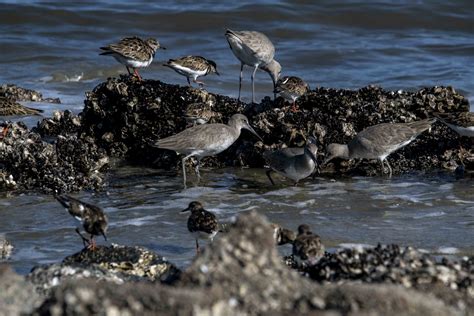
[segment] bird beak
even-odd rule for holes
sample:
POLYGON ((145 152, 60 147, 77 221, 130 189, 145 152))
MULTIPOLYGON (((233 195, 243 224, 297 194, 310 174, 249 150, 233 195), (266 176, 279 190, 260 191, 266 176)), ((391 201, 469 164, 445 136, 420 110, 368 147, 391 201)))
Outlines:
POLYGON ((220 74, 216 69, 215 74, 219 76, 220 76, 220 74))
POLYGON ((253 134, 260 140, 263 142, 263 140, 250 125, 249 126, 248 124, 244 127, 253 134))
POLYGON ((161 46, 160 45, 159 49, 166 50, 168 48, 161 46))
POLYGON ((102 236, 104 237, 105 241, 107 241, 107 239, 106 235, 104 231, 101 231, 102 236))
POLYGON ((189 207, 185 209, 180 212, 182 213, 190 211, 189 207))

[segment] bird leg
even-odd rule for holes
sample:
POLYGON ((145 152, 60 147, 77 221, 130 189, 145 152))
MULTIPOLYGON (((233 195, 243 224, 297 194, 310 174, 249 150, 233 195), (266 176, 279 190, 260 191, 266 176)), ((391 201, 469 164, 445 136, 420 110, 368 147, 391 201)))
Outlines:
POLYGON ((197 176, 198 180, 198 184, 199 183, 201 178, 199 170, 200 165, 200 161, 198 158, 197 161, 195 168, 195 172, 197 176))
POLYGON ((142 81, 142 79, 139 73, 138 74, 138 70, 135 68, 133 68, 135 76, 140 80, 138 81, 142 81))
POLYGON ((10 127, 6 126, 3 128, 2 135, 2 137, 0 139, 3 139, 7 136, 9 128, 10 127))
POLYGON ((272 184, 272 185, 276 185, 275 184, 271 176, 271 174, 273 171, 274 170, 270 169, 266 171, 266 174, 268 178, 272 184))
POLYGON ((241 91, 242 82, 243 70, 244 65, 245 64, 241 63, 240 75, 239 80, 239 90, 238 99, 238 103, 240 103, 241 91))
POLYGON ((97 248, 96 243, 94 239, 92 234, 91 233, 90 243, 87 248, 88 250, 95 251, 97 248))
POLYGON ((126 66, 126 68, 128 72, 129 75, 133 75, 132 74, 128 66, 126 66))
POLYGON ((389 170, 389 178, 393 177, 392 176, 392 169, 387 159, 383 159, 385 160, 382 160, 382 172, 384 172, 384 162, 385 162, 389 170))
POLYGON ((255 98, 255 93, 254 80, 258 66, 256 66, 252 74, 251 80, 252 82, 252 103, 256 103, 255 98))
POLYGON ((204 82, 196 80, 197 79, 193 79, 193 82, 197 83, 197 84, 202 87, 206 84, 204 82))
POLYGON ((295 113, 298 112, 298 108, 296 104, 296 100, 295 102, 294 100, 291 108, 291 112, 295 113))
POLYGON ((190 80, 190 79, 191 78, 187 77, 188 86, 192 87, 190 80))
POLYGON ((200 252, 199 243, 198 245, 198 240, 196 237, 195 241, 196 239, 196 254, 199 254, 200 252))
POLYGON ((83 236, 80 231, 79 228, 76 228, 76 232, 82 239, 84 247, 85 247, 89 246, 91 242, 90 241, 90 240, 83 236))
POLYGON ((182 159, 182 164, 183 180, 184 187, 186 190, 186 167, 185 162, 186 164, 186 159, 189 157, 187 156, 182 159))

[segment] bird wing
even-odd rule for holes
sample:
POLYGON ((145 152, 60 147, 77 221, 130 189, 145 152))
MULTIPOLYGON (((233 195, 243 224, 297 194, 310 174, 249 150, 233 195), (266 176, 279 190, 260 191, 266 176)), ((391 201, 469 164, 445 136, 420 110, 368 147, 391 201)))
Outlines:
POLYGON ((246 54, 258 56, 258 59, 265 60, 269 62, 274 58, 275 50, 274 46, 267 36, 262 33, 254 31, 237 31, 227 30, 226 34, 227 33, 232 34, 239 42, 239 43, 244 50, 246 54), (265 47, 267 49, 261 49, 265 47))
POLYGON ((214 214, 203 209, 200 213, 194 214, 191 215, 188 221, 188 228, 190 232, 201 231, 210 234, 218 230, 218 223, 216 218, 214 214))
POLYGON ((150 57, 151 51, 150 53, 151 48, 148 47, 148 44, 138 37, 127 37, 122 39, 118 43, 110 44, 105 47, 100 48, 106 52, 104 54, 116 53, 128 58, 137 58, 138 55, 146 55, 150 57))
POLYGON ((268 151, 264 152, 263 156, 269 166, 276 171, 284 172, 287 168, 291 166, 292 161, 295 156, 294 152, 289 149, 291 148, 284 148, 284 149, 272 151, 268 151))

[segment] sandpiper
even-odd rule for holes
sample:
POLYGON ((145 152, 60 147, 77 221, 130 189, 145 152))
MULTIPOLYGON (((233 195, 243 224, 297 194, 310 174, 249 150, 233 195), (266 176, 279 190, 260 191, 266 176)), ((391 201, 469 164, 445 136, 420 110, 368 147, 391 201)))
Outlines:
POLYGON ((264 152, 263 156, 270 168, 266 173, 273 186, 275 184, 271 176, 271 172, 276 172, 294 181, 295 187, 299 181, 311 175, 317 166, 317 152, 316 139, 313 137, 309 137, 308 144, 303 148, 285 148, 278 150, 264 152))
POLYGON ((389 177, 392 177, 392 168, 386 159, 390 154, 412 142, 419 134, 431 128, 431 126, 435 121, 435 119, 427 119, 425 120, 417 121, 406 123, 384 123, 369 127, 358 133, 347 145, 343 144, 330 144, 327 148, 327 157, 323 164, 327 163, 334 158, 350 159, 354 158, 369 159, 380 159, 382 166, 382 173, 384 170, 384 162, 389 170, 389 177))
POLYGON ((218 75, 217 66, 215 62, 200 56, 187 56, 177 59, 170 59, 164 66, 169 67, 174 70, 178 73, 182 75, 186 76, 189 87, 190 85, 191 87, 190 78, 192 78, 194 82, 202 86, 205 84, 201 81, 197 81, 197 77, 205 76, 210 73, 214 73, 218 75))
POLYGON ((281 66, 274 58, 275 50, 274 46, 267 36, 262 33, 254 31, 233 31, 227 28, 225 35, 231 49, 234 54, 241 62, 239 85, 239 90, 238 101, 240 101, 241 88, 242 82, 242 75, 244 64, 254 68, 251 79, 252 81, 252 102, 256 104, 255 97, 254 79, 257 69, 259 68, 267 72, 272 79, 274 89, 281 72, 281 66))
POLYGON ((192 126, 204 124, 208 123, 212 118, 221 118, 222 115, 218 112, 212 111, 211 106, 205 103, 192 103, 187 105, 185 109, 184 114, 186 121, 192 124, 192 126))
POLYGON ((182 159, 182 166, 184 187, 186 188, 186 178, 185 163, 188 158, 195 156, 197 160, 195 171, 198 177, 198 181, 200 180, 199 165, 201 159, 205 157, 215 155, 225 150, 229 147, 237 140, 240 135, 242 128, 247 129, 261 140, 261 138, 250 125, 246 116, 241 114, 234 114, 229 120, 228 125, 219 123, 199 125, 189 128, 177 134, 157 141, 153 146, 164 149, 173 150, 180 154, 185 155, 182 159))
POLYGON ((305 81, 298 77, 292 76, 286 76, 279 79, 276 84, 274 92, 279 94, 285 99, 292 103, 292 111, 295 112, 297 111, 296 100, 303 95, 309 91, 309 85, 305 81))
POLYGON ((199 246, 198 239, 204 239, 212 241, 216 234, 220 231, 218 222, 216 216, 212 213, 204 209, 202 203, 198 201, 194 201, 189 204, 187 208, 180 212, 192 212, 188 219, 187 224, 188 230, 195 239, 196 243, 196 252, 199 253, 199 246))
POLYGON ((275 241, 278 246, 279 245, 292 244, 296 237, 296 235, 292 230, 285 228, 281 227, 280 225, 275 223, 271 223, 271 227, 273 228, 273 236, 275 241))
POLYGON ((443 123, 449 127, 461 136, 470 137, 474 137, 474 112, 454 112, 452 113, 436 113, 435 116, 443 123))
POLYGON ((96 246, 94 236, 102 235, 106 241, 107 240, 106 233, 108 225, 108 219, 105 213, 100 207, 86 203, 67 195, 58 195, 54 197, 65 207, 67 212, 81 222, 85 231, 90 234, 90 239, 83 236, 77 227, 76 231, 82 239, 85 247, 95 250, 96 246))
POLYGON ((320 236, 312 233, 308 225, 303 224, 298 227, 298 234, 296 238, 293 242, 293 256, 296 262, 300 265, 314 265, 324 256, 325 252, 325 248, 321 241, 320 236))
POLYGON ((133 37, 128 37, 121 39, 118 43, 110 44, 99 49, 104 50, 100 55, 108 55, 112 56, 120 63, 126 66, 127 70, 130 75, 132 74, 129 68, 133 68, 133 73, 137 76, 139 80, 143 80, 136 69, 139 68, 148 67, 152 62, 157 49, 167 49, 159 45, 161 44, 154 38, 149 38, 145 40, 135 36, 133 37))
POLYGON ((43 110, 27 107, 22 105, 15 100, 7 97, 0 97, 0 116, 26 115, 40 115, 44 111, 43 110))

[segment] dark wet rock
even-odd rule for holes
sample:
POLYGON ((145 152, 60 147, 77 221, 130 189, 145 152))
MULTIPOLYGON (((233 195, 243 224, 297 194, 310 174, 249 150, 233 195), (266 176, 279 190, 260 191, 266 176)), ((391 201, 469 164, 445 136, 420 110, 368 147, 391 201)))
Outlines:
MULTIPOLYGON (((320 160, 324 157, 326 145, 333 142, 347 143, 360 131, 369 126, 385 122, 408 122, 431 117, 433 112, 468 111, 469 101, 450 87, 425 88, 415 92, 397 91, 387 91, 375 86, 370 86, 357 90, 317 88, 298 100, 300 111, 296 113, 288 111, 290 106, 279 98, 275 102, 266 96, 259 105, 237 104, 235 99, 209 93, 203 90, 166 84, 158 81, 148 80, 141 82, 122 77, 111 79, 99 85, 87 95, 82 116, 83 132, 92 137, 113 156, 124 157, 131 163, 165 168, 177 167, 180 161, 174 152, 154 148, 149 145, 159 139, 178 133, 187 127, 185 113, 190 105, 198 103, 212 104, 212 111, 219 114, 213 121, 226 123, 231 115, 238 112, 245 114, 265 142, 265 146, 245 131, 232 147, 215 157, 204 158, 203 166, 219 167, 247 165, 253 167, 263 167, 264 161, 261 154, 267 148, 278 148, 285 144, 291 147, 302 146, 309 135, 315 136, 318 141, 320 160)), ((450 164, 459 164, 459 137, 442 124, 436 122, 430 133, 425 133, 408 146, 390 156, 389 161, 395 173, 417 170, 430 170, 443 168, 450 164)), ((336 161, 323 168, 323 172, 330 172, 373 175, 380 171, 380 162, 365 162, 356 166, 356 162, 336 161)), ((474 154, 473 148, 466 151, 467 155, 474 154)))
POLYGON ((22 105, 13 99, 5 97, 0 97, 0 116, 10 116, 33 115, 39 115, 43 112, 42 110, 29 107, 25 106, 22 105))
POLYGON ((69 280, 55 288, 36 313, 57 315, 68 314, 153 314, 248 315, 293 314, 314 313, 318 315, 376 314, 397 315, 459 315, 466 311, 466 306, 448 305, 442 300, 432 295, 389 284, 358 284, 349 282, 342 285, 321 285, 286 267, 282 262, 278 254, 273 237, 273 230, 269 223, 255 213, 240 215, 227 233, 208 245, 183 274, 180 280, 171 286, 147 282, 127 282, 121 285, 108 281, 95 282, 91 280, 69 280))
MULTIPOLYGON (((379 246, 372 248, 357 248, 340 250, 334 253, 328 253, 313 266, 305 267, 302 271, 306 273, 313 279, 320 282, 338 283, 347 280, 357 280, 366 283, 391 283, 400 284, 408 288, 416 288, 441 285, 454 290, 474 296, 474 257, 465 257, 458 261, 449 260, 445 258, 440 261, 411 247, 400 247, 396 245, 379 246)), ((299 268, 290 258, 286 258, 287 262, 294 268, 299 268)))
POLYGON ((55 111, 52 118, 45 118, 39 122, 36 127, 31 130, 38 133, 43 137, 49 137, 51 136, 56 137, 59 135, 78 135, 81 130, 82 125, 80 116, 73 114, 71 111, 67 110, 63 112, 55 111))
POLYGON ((85 249, 74 255, 67 257, 63 260, 63 264, 70 264, 79 263, 85 265, 98 265, 107 270, 121 273, 128 275, 146 278, 152 281, 158 280, 165 283, 171 283, 177 280, 180 274, 180 270, 175 266, 153 252, 141 247, 133 247, 117 245, 114 244, 108 247, 100 246, 94 251, 85 249))
POLYGON ((17 274, 7 265, 0 265, 0 315, 22 315, 31 314, 42 302, 40 295, 36 293, 34 287, 21 276, 17 274))
POLYGON ((20 87, 13 84, 4 84, 0 86, 0 96, 6 97, 18 101, 23 101, 42 102, 46 102, 59 104, 60 102, 59 98, 43 98, 41 93, 33 90, 20 87))
POLYGON ((108 157, 103 149, 98 148, 93 139, 89 137, 80 138, 72 135, 58 137, 54 144, 47 143, 42 140, 39 134, 30 131, 22 122, 2 124, 8 126, 8 133, 0 142, 0 167, 6 178, 16 183, 16 188, 23 190, 37 190, 45 192, 67 192, 85 189, 99 189, 104 185, 103 174, 99 171, 108 164, 108 157))

